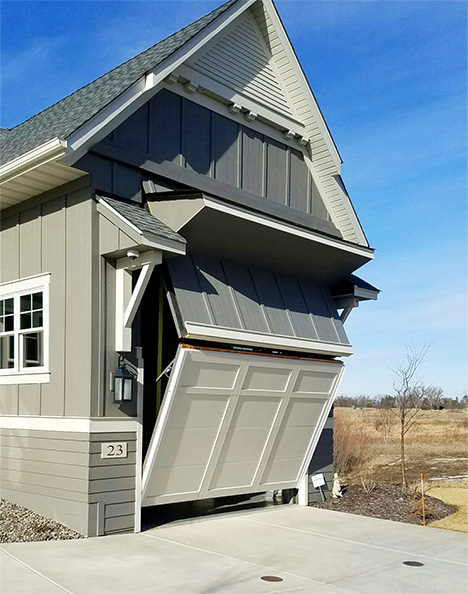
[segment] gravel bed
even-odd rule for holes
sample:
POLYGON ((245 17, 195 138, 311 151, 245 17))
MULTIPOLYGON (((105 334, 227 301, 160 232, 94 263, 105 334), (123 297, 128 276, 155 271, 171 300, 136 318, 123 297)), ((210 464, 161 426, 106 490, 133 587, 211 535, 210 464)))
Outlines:
POLYGON ((0 543, 26 542, 56 540, 63 540, 84 538, 84 536, 73 530, 53 520, 49 519, 26 508, 8 501, 4 499, 0 499, 0 543))
MULTIPOLYGON (((387 484, 377 484, 370 489, 365 489, 360 485, 350 485, 343 489, 344 493, 342 498, 338 499, 329 498, 324 502, 318 502, 311 505, 315 507, 402 522, 423 525, 421 498, 420 493, 408 490, 404 491, 400 486, 387 484)), ((436 498, 425 495, 425 513, 426 523, 443 518, 457 511, 456 507, 447 504, 436 498)))

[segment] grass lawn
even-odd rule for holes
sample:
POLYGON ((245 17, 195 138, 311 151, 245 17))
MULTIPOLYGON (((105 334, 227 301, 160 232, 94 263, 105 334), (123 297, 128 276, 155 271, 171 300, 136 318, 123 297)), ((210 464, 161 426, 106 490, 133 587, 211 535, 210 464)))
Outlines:
POLYGON ((461 487, 436 487, 430 489, 429 494, 434 497, 440 499, 446 503, 458 507, 458 511, 451 515, 431 523, 431 527, 441 528, 463 532, 468 532, 468 489, 461 487))

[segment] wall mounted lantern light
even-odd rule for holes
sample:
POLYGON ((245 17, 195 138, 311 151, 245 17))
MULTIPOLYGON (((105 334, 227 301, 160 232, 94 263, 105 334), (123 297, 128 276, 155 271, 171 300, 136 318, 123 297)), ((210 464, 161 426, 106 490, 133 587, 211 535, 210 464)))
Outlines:
POLYGON ((134 381, 136 377, 127 367, 123 356, 119 356, 118 366, 117 370, 113 374, 113 381, 114 403, 121 404, 125 402, 131 402, 133 398, 133 391, 134 381))

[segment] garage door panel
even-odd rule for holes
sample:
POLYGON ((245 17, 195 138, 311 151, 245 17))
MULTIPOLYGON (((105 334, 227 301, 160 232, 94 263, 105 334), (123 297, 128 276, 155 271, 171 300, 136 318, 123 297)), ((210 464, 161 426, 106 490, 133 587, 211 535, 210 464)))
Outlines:
POLYGON ((230 427, 251 427, 260 428, 265 427, 270 428, 275 418, 283 398, 264 396, 245 396, 241 395, 239 399, 236 409, 230 423, 230 427))
POLYGON ((298 457, 303 456, 308 447, 314 427, 285 427, 283 426, 279 432, 273 449, 270 456, 270 459, 281 459, 298 457))
POLYGON ((250 487, 254 478, 258 464, 258 460, 226 462, 217 466, 209 487, 209 492, 219 489, 235 488, 237 489, 241 486, 250 487))
POLYGON ((295 392, 311 394, 314 393, 321 393, 330 394, 333 388, 336 378, 336 374, 332 372, 301 370, 298 375, 293 390, 295 392))
POLYGON ((213 428, 192 428, 188 427, 184 428, 170 428, 166 428, 165 435, 164 448, 161 449, 157 459, 157 464, 162 467, 171 466, 181 466, 199 464, 207 464, 215 442, 219 427, 213 428))
POLYGON ((169 496, 184 493, 192 494, 188 499, 196 499, 201 487, 206 468, 206 463, 201 465, 170 467, 158 467, 158 471, 152 477, 150 485, 148 487, 148 496, 157 497, 164 495, 169 496))
POLYGON ((180 428, 189 427, 201 427, 205 428, 214 427, 218 427, 225 413, 226 407, 229 401, 229 396, 209 395, 194 395, 185 393, 183 397, 179 398, 173 403, 171 413, 171 426, 180 428))
POLYGON ((145 463, 143 477, 143 506, 215 496, 256 492, 269 488, 295 488, 305 471, 327 416, 342 368, 340 364, 307 360, 188 348, 179 349, 145 463))
POLYGON ((210 388, 232 390, 240 369, 240 365, 224 364, 219 364, 208 362, 201 362, 194 360, 189 360, 186 364, 181 383, 181 388, 198 388, 196 389, 210 388))
POLYGON ((254 460, 259 460, 270 432, 270 428, 262 427, 258 428, 252 427, 238 427, 236 428, 230 428, 227 433, 222 451, 219 458, 219 463, 254 460))
POLYGON ((299 398, 293 397, 289 403, 284 422, 291 427, 314 427, 328 401, 324 399, 306 398, 299 398))
POLYGON ((291 376, 291 369, 275 369, 271 367, 261 366, 250 366, 242 386, 242 390, 270 391, 279 392, 284 392, 291 376))
POLYGON ((267 487, 271 485, 279 485, 284 484, 286 488, 291 487, 286 483, 297 482, 299 473, 303 462, 303 457, 297 457, 295 458, 273 459, 269 460, 260 484, 260 487, 267 487))

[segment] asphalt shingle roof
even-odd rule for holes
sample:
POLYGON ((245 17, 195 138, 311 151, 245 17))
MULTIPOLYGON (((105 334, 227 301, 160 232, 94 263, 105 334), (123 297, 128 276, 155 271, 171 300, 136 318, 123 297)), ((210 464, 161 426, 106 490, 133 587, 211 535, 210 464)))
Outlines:
POLYGON ((119 66, 12 129, 1 129, 0 164, 6 163, 56 137, 64 139, 119 96, 141 77, 152 70, 211 23, 238 0, 229 0, 223 5, 119 66))
POLYGON ((149 233, 175 241, 182 244, 186 244, 186 240, 179 234, 151 214, 143 207, 137 203, 129 201, 120 200, 106 196, 99 196, 98 198, 106 203, 144 233, 149 233))

